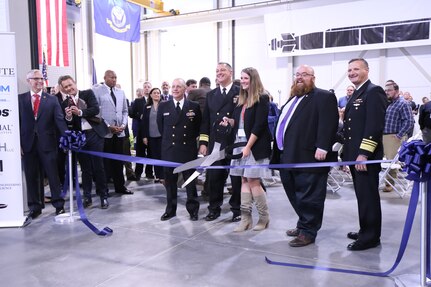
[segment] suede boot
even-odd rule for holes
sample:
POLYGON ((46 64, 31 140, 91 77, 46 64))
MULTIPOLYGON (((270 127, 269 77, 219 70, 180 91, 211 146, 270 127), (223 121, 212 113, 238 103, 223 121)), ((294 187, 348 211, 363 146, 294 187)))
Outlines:
POLYGON ((241 207, 240 205, 241 213, 241 219, 240 223, 234 230, 234 232, 242 232, 251 228, 252 226, 252 218, 251 214, 252 210, 252 203, 253 199, 251 193, 246 193, 242 192, 241 195, 241 207))
POLYGON ((253 229, 255 231, 259 231, 263 230, 267 228, 269 224, 269 215, 265 192, 264 194, 255 197, 256 206, 258 211, 259 217, 258 223, 256 225, 253 229))

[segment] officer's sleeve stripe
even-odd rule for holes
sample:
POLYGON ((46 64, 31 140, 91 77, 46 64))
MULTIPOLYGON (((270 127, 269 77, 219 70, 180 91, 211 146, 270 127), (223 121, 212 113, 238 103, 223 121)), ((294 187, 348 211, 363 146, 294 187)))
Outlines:
POLYGON ((368 151, 372 153, 373 153, 377 146, 377 142, 367 139, 363 139, 361 145, 360 144, 360 149, 368 151))
POLYGON ((200 141, 208 142, 209 140, 209 136, 206 134, 200 134, 199 138, 199 142, 200 141))

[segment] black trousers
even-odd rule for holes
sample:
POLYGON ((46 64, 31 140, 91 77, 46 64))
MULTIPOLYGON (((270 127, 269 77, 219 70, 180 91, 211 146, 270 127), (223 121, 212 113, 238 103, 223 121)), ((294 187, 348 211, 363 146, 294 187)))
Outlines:
POLYGON ((315 173, 297 171, 291 170, 281 169, 280 174, 281 180, 287 196, 298 217, 297 226, 301 233, 309 237, 315 238, 319 229, 321 228, 324 208, 324 203, 326 196, 327 183, 328 173, 323 172, 315 173))
MULTIPOLYGON (((153 137, 149 137, 148 140, 148 158, 155 159, 161 159, 161 150, 162 138, 160 137, 155 138, 153 137)), ((164 175, 163 174, 163 167, 161 166, 154 166, 154 170, 155 176, 156 178, 163 179, 164 175)))
MULTIPOLYGON (((142 142, 143 140, 142 136, 138 134, 136 138, 136 143, 135 148, 137 157, 147 157, 148 155, 148 146, 146 145, 142 142)), ((144 168, 143 164, 137 163, 136 164, 135 169, 135 173, 136 177, 140 178, 142 175, 144 168)), ((145 175, 150 178, 153 174, 153 166, 151 165, 145 165, 145 175)))
MULTIPOLYGON (((165 186, 167 194, 167 204, 165 212, 169 214, 176 214, 177 206, 177 189, 178 174, 173 173, 174 168, 164 167, 164 172, 165 186)), ((188 212, 192 215, 198 212, 200 204, 196 196, 197 191, 196 188, 196 179, 186 186, 187 199, 186 204, 186 208, 188 212)), ((195 170, 187 170, 181 173, 185 179, 192 175, 195 170)))
MULTIPOLYGON (((219 213, 221 212, 221 207, 223 203, 223 199, 224 187, 229 171, 225 169, 207 169, 206 172, 208 190, 207 190, 209 198, 209 204, 208 208, 210 212, 219 213)), ((232 185, 232 189, 233 193, 229 201, 232 211, 235 215, 240 214, 239 207, 240 207, 241 177, 231 177, 232 185)), ((230 161, 228 159, 224 159, 214 163, 213 165, 229 165, 230 161)))
POLYGON ((51 203, 56 208, 60 208, 64 206, 64 200, 61 196, 60 186, 60 182, 58 174, 57 155, 58 150, 50 151, 44 151, 41 147, 36 136, 32 148, 29 152, 24 152, 23 157, 23 163, 25 174, 27 189, 27 199, 29 210, 41 210, 44 206, 42 201, 44 197, 44 186, 43 184, 44 174, 47 176, 51 193, 51 203))
MULTIPOLYGON (((125 180, 123 172, 123 161, 117 160, 108 159, 104 159, 104 165, 106 177, 111 176, 114 183, 114 187, 116 192, 121 192, 125 190, 125 180)), ((104 143, 104 152, 118 154, 123 154, 123 141, 126 139, 123 137, 119 137, 114 134, 112 138, 105 138, 104 143)))
MULTIPOLYGON (((96 189, 96 193, 102 198, 107 198, 108 191, 103 160, 101 157, 91 155, 83 153, 78 153, 78 159, 81 166, 82 178, 82 186, 84 197, 91 198, 91 192, 92 188, 93 178, 95 179, 96 189)), ((91 130, 84 131, 86 138, 86 143, 82 150, 103 152, 104 148, 104 139, 91 129, 91 130)))
POLYGON ((380 239, 381 233, 381 225, 382 219, 380 197, 378 188, 379 186, 379 174, 381 170, 380 164, 369 164, 366 171, 357 172, 354 166, 349 166, 353 180, 358 205, 359 221, 360 228, 359 231, 359 236, 358 240, 365 242, 376 241, 380 239))

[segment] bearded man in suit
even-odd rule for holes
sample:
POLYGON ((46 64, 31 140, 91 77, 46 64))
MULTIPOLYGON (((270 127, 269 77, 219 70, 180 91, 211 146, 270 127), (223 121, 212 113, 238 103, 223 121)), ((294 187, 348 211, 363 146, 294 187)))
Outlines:
MULTIPOLYGON (((337 99, 333 93, 316 87, 314 69, 307 65, 301 65, 297 69, 289 100, 282 108, 279 119, 276 125, 274 148, 272 163, 313 163, 337 160, 337 154, 331 150, 336 140, 336 135, 338 127, 338 114, 337 99)), ((314 243, 318 231, 321 227, 322 223, 329 167, 310 167, 295 169, 280 169, 281 180, 287 196, 298 217, 295 228, 287 230, 286 234, 295 238, 288 243, 292 247, 301 247, 314 243)))

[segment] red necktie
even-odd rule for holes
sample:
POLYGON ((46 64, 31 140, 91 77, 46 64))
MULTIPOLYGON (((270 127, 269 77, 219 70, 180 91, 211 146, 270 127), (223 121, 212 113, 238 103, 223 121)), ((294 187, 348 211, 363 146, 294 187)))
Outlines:
POLYGON ((40 95, 38 94, 34 94, 35 99, 33 105, 33 109, 34 117, 36 118, 37 116, 40 103, 40 95))

